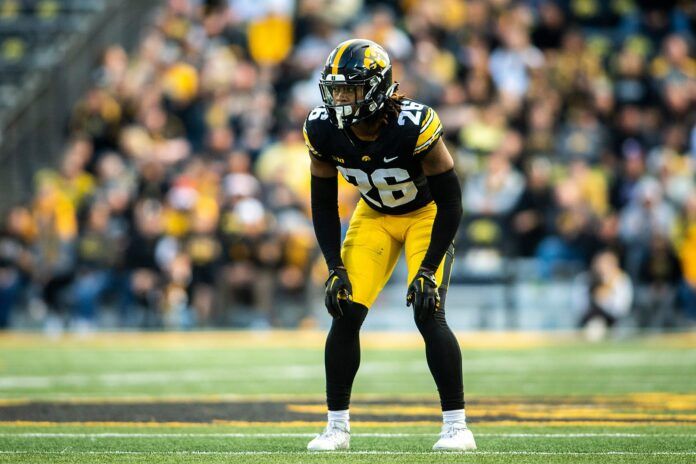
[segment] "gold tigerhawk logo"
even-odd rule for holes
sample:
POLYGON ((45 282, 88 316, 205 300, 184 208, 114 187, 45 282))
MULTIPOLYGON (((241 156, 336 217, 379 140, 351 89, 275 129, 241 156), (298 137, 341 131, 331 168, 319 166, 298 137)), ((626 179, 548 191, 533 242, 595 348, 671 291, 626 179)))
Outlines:
POLYGON ((367 155, 363 155, 361 159, 363 162, 367 162, 371 161, 371 157, 367 155))
POLYGON ((386 68, 387 64, 387 56, 385 52, 380 48, 370 46, 365 49, 364 66, 369 69, 382 68, 386 68))
POLYGON ((337 162, 340 163, 345 163, 344 159, 334 155, 332 155, 331 158, 337 162))

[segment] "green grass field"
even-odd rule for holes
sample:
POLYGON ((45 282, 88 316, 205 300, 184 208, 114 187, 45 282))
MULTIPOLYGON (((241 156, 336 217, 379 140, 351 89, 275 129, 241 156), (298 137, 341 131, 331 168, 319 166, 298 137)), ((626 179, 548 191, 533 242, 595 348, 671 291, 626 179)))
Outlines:
POLYGON ((30 334, 0 334, 0 462, 25 463, 159 463, 170 462, 241 463, 363 463, 374 462, 593 463, 597 462, 696 463, 696 334, 654 336, 587 345, 572 335, 504 334, 458 334, 463 348, 467 413, 478 444, 477 452, 441 454, 430 451, 439 430, 440 417, 435 389, 425 363, 422 343, 416 334, 364 333, 362 364, 351 409, 353 439, 350 452, 308 454, 304 446, 324 425, 323 333, 311 332, 199 332, 195 333, 101 334, 86 338, 65 337, 57 341, 30 334))

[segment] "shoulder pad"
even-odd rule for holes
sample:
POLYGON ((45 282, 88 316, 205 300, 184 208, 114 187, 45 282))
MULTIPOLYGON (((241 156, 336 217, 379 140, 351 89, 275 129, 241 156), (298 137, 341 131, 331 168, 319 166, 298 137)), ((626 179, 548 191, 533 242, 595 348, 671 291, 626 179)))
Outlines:
POLYGON ((432 148, 443 133, 443 128, 437 113, 431 107, 424 106, 424 111, 419 126, 419 132, 414 151, 414 155, 424 155, 432 148))

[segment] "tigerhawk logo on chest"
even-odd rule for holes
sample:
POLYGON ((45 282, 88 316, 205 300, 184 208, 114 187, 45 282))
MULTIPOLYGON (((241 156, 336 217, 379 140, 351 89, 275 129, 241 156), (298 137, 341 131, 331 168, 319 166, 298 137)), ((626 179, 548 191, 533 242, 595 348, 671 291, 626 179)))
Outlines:
POLYGON ((331 158, 337 162, 340 163, 345 164, 345 160, 342 158, 335 155, 332 155, 331 158))

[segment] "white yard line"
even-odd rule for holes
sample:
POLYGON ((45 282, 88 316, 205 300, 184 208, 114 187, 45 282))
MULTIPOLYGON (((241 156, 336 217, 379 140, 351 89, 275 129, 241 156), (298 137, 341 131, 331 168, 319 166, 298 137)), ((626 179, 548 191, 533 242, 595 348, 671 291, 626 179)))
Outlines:
MULTIPOLYGON (((205 381, 238 382, 242 381, 255 382, 265 379, 303 379, 324 376, 324 365, 315 364, 293 364, 246 367, 242 369, 231 369, 214 368, 194 370, 138 371, 126 371, 103 373, 83 373, 48 375, 6 376, 0 377, 0 390, 9 390, 17 388, 38 389, 65 386, 77 387, 88 386, 106 386, 110 387, 161 384, 169 384, 173 382, 198 384, 205 381)), ((362 373, 394 373, 428 371, 425 362, 408 362, 404 363, 375 361, 365 363, 361 368, 362 373)))
MULTIPOLYGON (((39 438, 87 438, 91 439, 102 438, 277 438, 296 438, 315 437, 317 433, 177 433, 115 433, 111 432, 97 433, 72 433, 68 432, 62 433, 26 432, 22 433, 0 433, 0 437, 39 438)), ((476 437, 527 438, 636 438, 685 437, 692 437, 696 438, 696 434, 656 434, 634 433, 508 433, 476 433, 476 437)), ((353 433, 352 437, 383 438, 397 438, 437 436, 437 432, 431 433, 353 433)))
MULTIPOLYGON (((0 390, 9 390, 17 388, 40 389, 62 386, 107 386, 111 387, 150 384, 167 384, 173 381, 195 383, 203 381, 237 381, 284 378, 289 379, 304 379, 311 376, 318 377, 323 375, 323 365, 313 364, 300 364, 241 366, 235 369, 224 369, 213 366, 204 369, 190 370, 136 371, 77 373, 50 375, 21 375, 0 377, 0 390)), ((470 373, 486 373, 490 375, 507 377, 532 370, 536 372, 553 372, 566 369, 551 365, 543 365, 543 358, 523 360, 511 357, 494 358, 490 359, 473 359, 465 362, 465 369, 470 373)), ((622 367, 644 365, 644 353, 611 353, 593 356, 580 360, 573 360, 574 366, 603 367, 615 369, 617 365, 622 367)), ((367 361, 361 367, 361 372, 378 374, 427 372, 427 366, 423 360, 405 362, 389 361, 367 361)), ((667 357, 658 359, 660 365, 689 365, 684 360, 667 357)), ((648 376, 641 373, 641 379, 646 380, 648 376)))
MULTIPOLYGON (((118 387, 160 384, 167 385, 176 382, 180 384, 199 384, 203 382, 222 382, 249 383, 282 378, 289 380, 305 380, 309 378, 321 378, 324 374, 323 364, 291 364, 289 365, 249 366, 237 369, 211 367, 207 369, 187 370, 98 372, 90 373, 73 373, 50 375, 20 375, 0 377, 0 390, 12 390, 17 388, 38 390, 61 387, 118 387)), ((566 369, 534 363, 522 362, 518 360, 514 363, 502 362, 496 367, 496 361, 477 361, 465 365, 465 370, 470 374, 485 374, 488 379, 485 384, 497 385, 500 378, 507 378, 532 371, 536 373, 551 373, 566 369)), ((388 375, 410 373, 427 373, 426 361, 399 362, 376 361, 363 363, 360 370, 362 374, 388 375)), ((627 376, 639 377, 645 387, 646 383, 659 387, 663 378, 660 374, 644 374, 623 373, 620 379, 609 385, 623 385, 627 376)), ((528 379, 524 382, 530 386, 544 384, 543 380, 528 379)), ((596 359, 591 367, 602 364, 604 360, 596 359)), ((595 384, 589 381, 574 384, 582 386, 595 384)), ((605 367, 615 369, 618 364, 608 363, 605 367)))

